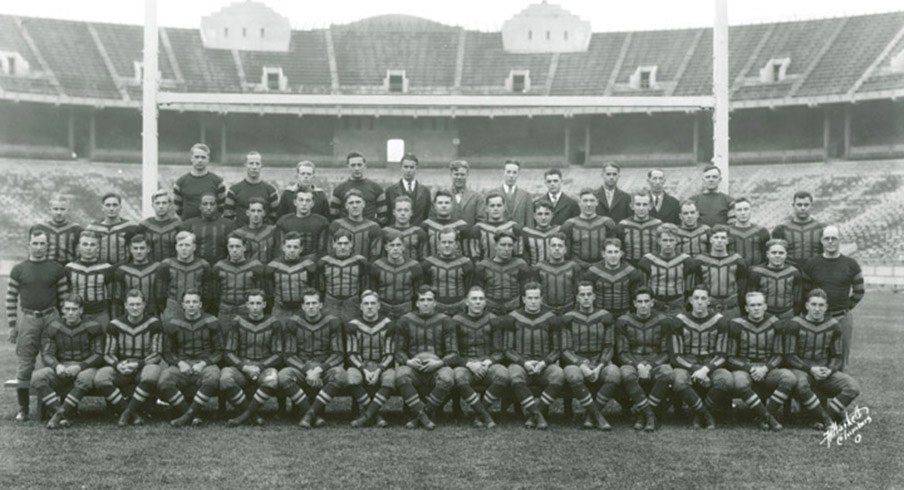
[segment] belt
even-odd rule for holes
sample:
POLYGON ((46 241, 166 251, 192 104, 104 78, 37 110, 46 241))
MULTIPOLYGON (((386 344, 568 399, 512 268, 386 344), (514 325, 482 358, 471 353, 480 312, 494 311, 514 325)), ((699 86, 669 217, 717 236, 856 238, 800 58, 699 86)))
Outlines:
POLYGON ((54 306, 43 310, 33 310, 25 308, 21 308, 23 314, 37 318, 41 318, 49 315, 57 311, 54 306))

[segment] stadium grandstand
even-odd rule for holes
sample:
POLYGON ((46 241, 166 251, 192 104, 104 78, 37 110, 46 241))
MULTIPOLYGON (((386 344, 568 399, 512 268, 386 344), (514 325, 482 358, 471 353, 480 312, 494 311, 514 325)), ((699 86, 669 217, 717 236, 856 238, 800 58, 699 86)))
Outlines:
MULTIPOLYGON (((475 31, 409 16, 385 15, 324 29, 292 30, 286 18, 258 2, 235 3, 203 19, 199 29, 159 27, 161 91, 180 93, 349 95, 360 96, 448 96, 537 97, 535 108, 458 107, 440 101, 434 106, 301 106, 286 104, 175 103, 162 105, 159 120, 159 163, 185 165, 187 148, 199 140, 211 146, 213 162, 238 166, 250 148, 264 153, 266 163, 285 165, 309 158, 322 167, 341 167, 349 150, 361 150, 376 167, 390 160, 388 140, 402 140, 405 151, 418 154, 422 167, 442 167, 455 158, 467 158, 475 167, 496 168, 502 160, 515 157, 531 168, 570 167, 571 191, 605 161, 616 161, 626 167, 626 187, 643 184, 641 170, 656 166, 689 168, 712 159, 712 126, 710 110, 630 107, 580 110, 543 105, 544 96, 708 96, 712 94, 712 28, 594 33, 588 23, 550 3, 534 4, 517 14, 498 32, 475 31), (258 23, 251 28, 233 23, 237 13, 258 23)), ((889 13, 730 27, 730 164, 743 165, 732 171, 731 194, 751 197, 758 222, 772 226, 788 215, 791 194, 799 188, 814 191, 821 218, 839 222, 862 257, 902 257, 904 194, 898 160, 904 156, 904 11, 889 13)), ((1 175, 0 240, 5 249, 22 235, 22 216, 44 216, 48 192, 64 188, 80 198, 73 205, 73 218, 83 221, 98 211, 91 197, 112 189, 139 196, 138 169, 118 164, 141 162, 142 26, 0 15, 0 158, 37 160, 1 175)), ((669 190, 686 197, 700 184, 697 173, 670 171, 669 190)), ((184 169, 161 167, 161 181, 168 183, 184 169)), ((230 182, 240 180, 241 168, 217 170, 230 182)), ((133 201, 124 212, 137 217, 139 205, 133 201)))

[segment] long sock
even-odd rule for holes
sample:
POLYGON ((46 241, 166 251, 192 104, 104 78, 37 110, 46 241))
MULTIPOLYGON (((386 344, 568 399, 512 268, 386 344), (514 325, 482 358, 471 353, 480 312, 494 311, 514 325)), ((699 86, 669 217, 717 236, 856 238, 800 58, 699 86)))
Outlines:
POLYGON ((130 411, 135 412, 141 409, 152 395, 153 391, 153 383, 141 383, 136 387, 134 391, 128 407, 130 411))
POLYGON ((412 411, 414 415, 418 415, 424 410, 424 406, 420 399, 418 392, 411 383, 404 383, 398 387, 400 393, 405 403, 412 411))
POLYGON ((561 385, 555 385, 551 384, 546 387, 541 394, 538 407, 539 410, 546 412, 553 403, 561 390, 561 385))
POLYGON ((293 404, 294 410, 296 410, 298 414, 303 414, 308 411, 310 407, 310 403, 304 391, 300 387, 296 386, 291 389, 288 396, 291 400, 293 404))
POLYGON ((776 413, 781 410, 787 400, 788 400, 789 394, 783 391, 776 389, 773 393, 769 398, 766 406, 767 410, 771 413, 776 413))
POLYGON ((311 406, 310 410, 316 415, 318 415, 322 413, 330 402, 338 390, 338 386, 334 383, 327 383, 320 391, 316 397, 314 402, 311 406))
POLYGON ((17 388, 16 392, 18 404, 21 410, 27 412, 29 408, 30 402, 29 396, 30 396, 30 388, 17 388))
POLYGON ((254 401, 255 401, 261 405, 265 405, 266 401, 273 397, 276 393, 275 389, 270 387, 260 386, 255 392, 253 396, 254 401))
POLYGON ((847 405, 841 400, 837 397, 828 400, 826 406, 829 413, 835 418, 844 418, 845 412, 847 405))
POLYGON ((442 406, 448 396, 448 389, 441 387, 437 385, 427 396, 427 402, 428 408, 433 409, 442 406))
POLYGON ((484 405, 487 407, 491 407, 494 403, 500 399, 500 394, 503 390, 504 387, 502 385, 495 383, 491 383, 484 393, 483 397, 484 405))
POLYGON ((525 415, 534 413, 537 409, 537 401, 530 390, 525 383, 515 383, 512 387, 516 397, 519 401, 525 415))
POLYGON ((247 407, 247 398, 243 390, 240 387, 236 386, 223 390, 222 397, 229 401, 234 407, 242 411, 244 411, 247 407))

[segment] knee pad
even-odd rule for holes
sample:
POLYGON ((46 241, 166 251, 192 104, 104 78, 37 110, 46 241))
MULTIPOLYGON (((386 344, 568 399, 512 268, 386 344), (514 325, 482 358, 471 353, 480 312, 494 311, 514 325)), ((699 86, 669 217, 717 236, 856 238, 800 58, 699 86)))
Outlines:
POLYGON ((395 385, 398 386, 404 384, 413 383, 415 377, 414 372, 410 367, 406 366, 402 366, 396 369, 395 378, 395 385))
POLYGON ((293 368, 284 368, 279 370, 277 374, 277 385, 280 387, 284 387, 294 381, 294 377, 293 368))
POLYGON ((779 373, 780 375, 777 389, 785 391, 793 390, 797 385, 797 377, 789 370, 785 369, 781 369, 779 373))
POLYGON ((469 371, 466 367, 456 367, 453 372, 453 378, 455 386, 462 386, 470 384, 470 380, 469 371))
POLYGON ((639 379, 636 369, 632 366, 626 366, 628 365, 620 367, 620 372, 621 378, 623 382, 637 382, 639 379))
POLYGON ((84 392, 91 391, 94 387, 94 378, 96 373, 93 370, 89 369, 80 372, 76 377, 74 384, 75 388, 76 388, 84 392))
POLYGON ((548 368, 547 382, 552 385, 562 386, 565 382, 565 376, 563 371, 560 367, 556 366, 546 367, 548 368))
POLYGON ((114 387, 114 382, 115 372, 113 367, 107 366, 98 370, 94 382, 96 388, 101 389, 108 389, 114 387))
POLYGON ((575 385, 583 383, 583 374, 581 370, 578 366, 570 365, 564 368, 564 373, 565 381, 570 385, 575 385))
POLYGON ((262 387, 275 389, 278 385, 278 374, 276 370, 272 368, 270 368, 263 371, 259 380, 259 385, 262 387))
POLYGON ((435 384, 437 388, 449 390, 454 384, 454 375, 452 369, 447 367, 444 367, 439 370, 436 377, 435 384))

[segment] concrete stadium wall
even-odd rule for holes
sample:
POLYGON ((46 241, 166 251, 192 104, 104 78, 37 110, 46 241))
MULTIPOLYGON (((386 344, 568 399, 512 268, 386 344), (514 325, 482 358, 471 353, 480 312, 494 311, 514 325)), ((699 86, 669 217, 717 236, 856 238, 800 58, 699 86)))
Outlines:
MULTIPOLYGON (((161 111, 159 126, 160 155, 162 163, 182 163, 190 145, 201 140, 211 146, 214 163, 241 164, 244 152, 255 149, 283 164, 309 157, 322 165, 342 166, 346 152, 361 150, 375 166, 386 161, 386 140, 404 139, 407 152, 418 154, 424 166, 442 166, 456 157, 466 158, 480 165, 513 156, 535 165, 599 165, 610 159, 628 165, 686 165, 711 159, 712 124, 708 111, 694 114, 675 113, 623 114, 568 118, 556 117, 467 117, 453 118, 423 117, 357 117, 233 114, 161 111)), ((904 101, 885 100, 811 107, 791 107, 737 110, 731 113, 731 163, 808 162, 829 159, 877 159, 904 156, 904 101)), ((0 102, 0 156, 49 159, 85 158, 114 162, 140 162, 140 111, 129 109, 102 109, 29 103, 0 102)))

